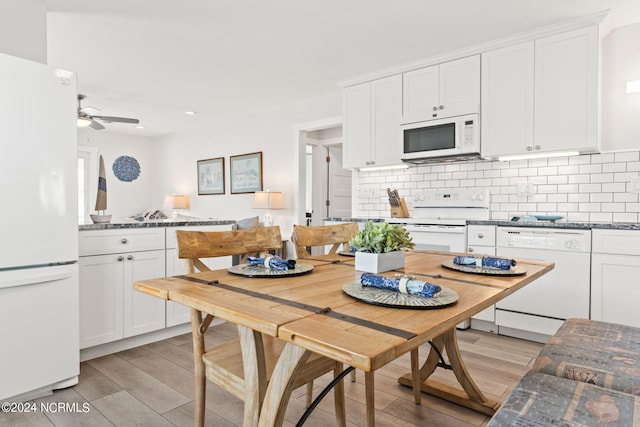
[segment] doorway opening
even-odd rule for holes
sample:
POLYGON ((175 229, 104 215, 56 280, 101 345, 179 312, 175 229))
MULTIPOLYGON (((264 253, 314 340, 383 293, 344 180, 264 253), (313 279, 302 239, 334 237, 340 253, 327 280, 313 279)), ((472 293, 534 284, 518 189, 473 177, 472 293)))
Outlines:
POLYGON ((342 168, 342 126, 336 126, 307 132, 306 139, 306 191, 305 206, 306 224, 311 225, 322 225, 325 217, 350 217, 352 205, 352 171, 342 168))
POLYGON ((294 215, 296 219, 295 223, 303 225, 322 225, 326 217, 350 217, 352 210, 352 199, 354 180, 353 171, 342 169, 342 117, 334 117, 313 122, 299 124, 294 127, 295 136, 299 155, 297 165, 297 179, 295 183, 297 198, 294 215))

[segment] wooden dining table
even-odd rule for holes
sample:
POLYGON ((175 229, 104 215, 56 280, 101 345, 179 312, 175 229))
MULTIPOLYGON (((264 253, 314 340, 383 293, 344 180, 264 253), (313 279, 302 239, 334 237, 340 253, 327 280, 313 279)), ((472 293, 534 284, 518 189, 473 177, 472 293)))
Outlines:
MULTIPOLYGON (((343 363, 365 372, 367 407, 373 408, 373 372, 407 353, 411 353, 411 371, 398 379, 399 384, 413 387, 415 401, 419 404, 422 391, 490 415, 496 412, 500 403, 487 398, 474 382, 465 367, 456 342, 456 325, 487 308, 553 269, 553 262, 517 259, 517 267, 526 273, 519 275, 474 274, 446 268, 441 264, 451 261, 457 253, 411 250, 406 252, 405 268, 380 274, 387 276, 404 275, 438 285, 457 294, 457 300, 449 305, 430 309, 402 308, 361 301, 343 292, 344 285, 360 280, 361 272, 355 270, 354 258, 337 254, 297 259, 298 263, 314 267, 308 274, 292 276, 252 277, 230 273, 227 269, 134 282, 137 291, 182 304, 236 324, 241 328, 278 338, 286 343, 270 379, 260 412, 258 426, 274 426, 281 425, 295 375, 310 355, 316 353, 343 363), (430 376, 439 365, 453 370, 461 388, 436 382, 430 376), (431 349, 423 364, 419 365, 417 347, 430 342, 431 349)), ((374 410, 367 412, 367 426, 375 425, 374 410)))

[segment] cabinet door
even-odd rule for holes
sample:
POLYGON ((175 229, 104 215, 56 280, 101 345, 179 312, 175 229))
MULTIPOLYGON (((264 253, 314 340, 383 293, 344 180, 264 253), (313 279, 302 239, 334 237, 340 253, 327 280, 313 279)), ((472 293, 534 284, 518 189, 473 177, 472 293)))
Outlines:
POLYGON ((123 338, 123 280, 124 264, 122 256, 115 254, 83 257, 79 257, 80 310, 80 345, 81 349, 121 339, 123 338))
POLYGON ((590 27, 536 40, 535 45, 535 147, 542 151, 556 151, 560 150, 597 148, 598 55, 598 34, 596 26, 590 27))
POLYGON ((637 314, 637 303, 640 299, 640 287, 637 279, 640 275, 640 256, 612 254, 592 254, 591 300, 591 319, 640 327, 640 318, 637 314))
POLYGON ((449 117, 478 112, 480 104, 480 55, 475 55, 470 57, 444 63, 439 65, 439 94, 438 117, 449 117))
POLYGON ((125 259, 124 264, 124 336, 128 337, 165 328, 165 301, 159 298, 144 294, 133 290, 133 282, 140 280, 156 278, 165 276, 165 250, 157 250, 124 254, 125 259))
POLYGON ((482 57, 482 111, 481 144, 483 157, 497 157, 501 155, 520 154, 533 151, 534 101, 534 42, 532 41, 484 53, 482 57))
POLYGON ((371 151, 372 125, 371 110, 371 83, 365 83, 355 86, 346 88, 343 93, 343 110, 345 119, 343 128, 344 136, 344 149, 343 168, 356 168, 368 165, 373 157, 371 151))
POLYGON ((396 164, 401 162, 399 155, 401 146, 400 119, 402 112, 402 75, 397 75, 390 77, 377 80, 371 83, 372 108, 373 140, 372 154, 373 164, 377 166, 396 164))
POLYGON ((402 123, 408 123, 437 118, 437 108, 439 104, 439 73, 438 66, 436 65, 404 73, 403 76, 403 101, 402 123))

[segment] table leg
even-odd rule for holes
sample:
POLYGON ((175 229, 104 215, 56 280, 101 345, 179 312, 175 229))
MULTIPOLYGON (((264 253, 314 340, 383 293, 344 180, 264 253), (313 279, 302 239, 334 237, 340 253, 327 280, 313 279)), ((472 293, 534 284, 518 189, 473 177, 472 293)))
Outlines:
POLYGON ((293 344, 287 342, 277 362, 273 372, 268 386, 260 415, 259 427, 278 427, 282 425, 284 417, 284 413, 292 391, 293 381, 303 367, 311 352, 293 344))
MULTIPOLYGON (((500 403, 486 398, 471 378, 464 364, 458 347, 455 327, 432 340, 432 348, 424 364, 420 370, 420 387, 422 391, 491 416, 499 409, 500 403), (438 365, 444 349, 449 359, 449 367, 454 373, 463 390, 440 383, 429 378, 438 365)), ((400 384, 411 387, 416 376, 410 373, 404 375, 397 380, 400 384)))
POLYGON ((366 418, 366 423, 367 427, 375 427, 375 383, 374 379, 375 377, 373 371, 365 371, 365 396, 366 418))

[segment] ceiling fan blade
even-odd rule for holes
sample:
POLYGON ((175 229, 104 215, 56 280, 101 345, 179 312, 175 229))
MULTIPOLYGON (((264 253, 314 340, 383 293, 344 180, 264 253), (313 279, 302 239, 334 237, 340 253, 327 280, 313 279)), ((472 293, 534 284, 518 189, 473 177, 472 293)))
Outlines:
POLYGON ((97 130, 101 130, 106 128, 95 120, 92 120, 90 125, 89 126, 94 129, 97 130))
POLYGON ((93 116, 94 119, 99 119, 106 122, 117 122, 121 123, 138 124, 139 120, 138 119, 126 118, 119 117, 105 116, 93 116))

